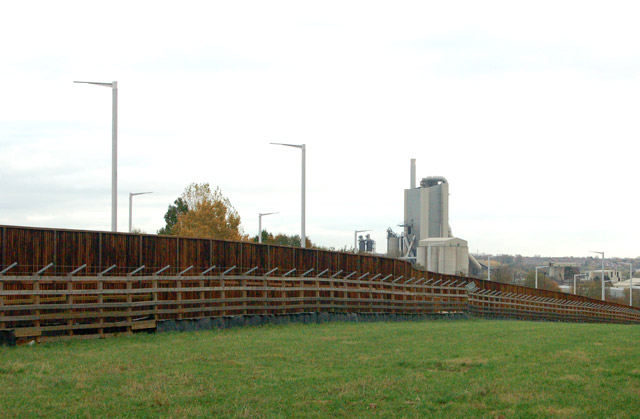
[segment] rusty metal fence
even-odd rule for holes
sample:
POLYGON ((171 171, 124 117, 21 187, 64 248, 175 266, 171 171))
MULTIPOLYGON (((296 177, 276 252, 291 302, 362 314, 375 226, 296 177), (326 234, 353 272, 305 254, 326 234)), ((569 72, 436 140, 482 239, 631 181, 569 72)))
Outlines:
POLYGON ((156 328, 162 321, 316 312, 347 313, 442 314, 466 313, 487 317, 589 322, 640 323, 640 311, 630 307, 572 295, 416 270, 407 262, 390 258, 239 242, 132 234, 0 226, 0 331, 9 332, 18 339, 39 340, 99 337, 156 328))

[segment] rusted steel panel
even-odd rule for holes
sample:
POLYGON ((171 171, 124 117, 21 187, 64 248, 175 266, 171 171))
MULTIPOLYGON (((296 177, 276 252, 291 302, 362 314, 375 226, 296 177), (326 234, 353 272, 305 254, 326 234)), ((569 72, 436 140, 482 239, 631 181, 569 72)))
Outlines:
POLYGON ((99 272, 100 260, 100 246, 99 233, 80 231, 60 230, 56 232, 56 261, 60 274, 68 273, 85 264, 88 266, 77 274, 79 275, 94 275, 99 272))
POLYGON ((224 242, 225 254, 226 262, 226 266, 230 267, 235 266, 241 267, 241 259, 242 243, 236 242, 224 242))
MULTIPOLYGON (((5 259, 18 263, 18 271, 23 274, 29 274, 38 271, 50 263, 56 263, 55 244, 56 239, 55 230, 29 228, 7 227, 6 232, 5 259)), ((44 272, 49 274, 52 272, 44 272)))
POLYGON ((140 237, 142 241, 141 265, 145 265, 147 268, 146 272, 152 273, 168 265, 176 268, 179 262, 178 253, 178 238, 174 237, 143 235, 140 237))
POLYGON ((219 266, 228 266, 224 263, 226 263, 223 244, 226 243, 219 241, 215 240, 211 240, 211 265, 219 266))
POLYGON ((344 254, 343 265, 346 268, 345 271, 346 272, 360 271, 360 260, 359 255, 351 254, 344 254))
POLYGON ((305 272, 311 269, 316 269, 316 250, 308 249, 296 248, 296 261, 295 267, 298 272, 305 272))
MULTIPOLYGON (((266 249, 266 245, 257 243, 241 243, 242 253, 242 259, 240 263, 240 267, 249 270, 257 266, 257 267, 261 268, 267 266, 267 261, 268 257, 266 249)), ((252 272, 252 275, 257 275, 261 273, 260 270, 252 272)))
POLYGON ((377 258, 370 256, 360 254, 358 255, 360 267, 360 275, 364 275, 368 272, 370 273, 374 273, 378 272, 378 267, 377 258))
POLYGON ((273 246, 269 246, 270 269, 277 268, 279 269, 278 272, 280 274, 284 273, 296 267, 295 254, 295 248, 273 246))
POLYGON ((144 264, 141 257, 141 235, 129 235, 114 233, 100 232, 102 245, 101 252, 101 268, 105 269, 113 265, 118 267, 108 273, 110 274, 125 274, 130 272, 134 269, 144 264))
POLYGON ((397 277, 404 276, 405 278, 409 278, 412 276, 416 276, 411 274, 410 264, 407 261, 394 259, 396 260, 393 260, 393 273, 395 277, 397 277))
POLYGON ((6 262, 5 253, 5 245, 6 227, 4 226, 0 226, 0 266, 3 268, 7 266, 13 262, 6 262))
POLYGON ((211 261, 211 241, 207 239, 179 238, 178 240, 179 256, 179 263, 177 268, 181 270, 188 268, 190 266, 194 267, 184 275, 197 275, 214 264, 211 261))
POLYGON ((378 274, 379 272, 383 277, 388 275, 390 274, 394 274, 395 268, 395 264, 393 259, 384 258, 380 258, 378 266, 379 266, 378 274))
POLYGON ((319 250, 315 253, 317 254, 318 262, 317 261, 318 266, 317 269, 320 270, 329 269, 330 273, 332 274, 342 269, 340 262, 340 253, 319 250))
POLYGON ((241 263, 241 252, 242 248, 241 243, 237 242, 224 241, 220 240, 211 240, 212 245, 213 261, 211 263, 219 267, 228 267, 236 266, 240 267, 241 263))
MULTIPOLYGON (((145 318, 151 313, 158 319, 177 319, 211 317, 234 314, 269 313, 286 313, 329 310, 349 312, 421 312, 432 313, 466 310, 468 292, 441 287, 443 283, 469 278, 426 272, 414 269, 408 262, 372 256, 213 240, 81 231, 25 228, 0 226, 0 248, 4 265, 17 261, 24 266, 13 275, 29 275, 49 263, 57 263, 48 275, 65 274, 84 263, 103 269, 115 263, 120 269, 109 273, 120 278, 89 279, 73 278, 46 276, 35 282, 28 277, 23 280, 3 278, 3 306, 0 310, 4 323, 28 333, 39 330, 46 334, 58 329, 80 334, 87 328, 95 328, 126 331, 132 329, 131 316, 145 318), (215 278, 192 280, 185 278, 125 280, 122 276, 143 264, 150 267, 139 276, 171 264, 174 273, 194 264, 193 275, 214 264, 225 269, 235 265, 240 268, 225 278, 215 278), (299 274, 312 268, 318 273, 325 269, 335 272, 343 269, 343 278, 355 271, 359 273, 346 280, 296 279, 295 274, 288 278, 232 277, 242 269, 249 269, 259 265, 262 273, 277 266, 281 275, 295 267, 299 274), (366 272, 404 278, 396 284, 356 279, 366 272), (402 285, 409 278, 428 277, 440 283, 436 286, 402 285), (108 315, 102 315, 102 304, 115 304, 108 315), (77 321, 60 324, 60 315, 77 321)), ((604 308, 580 309, 566 305, 507 299, 479 294, 469 299, 469 310, 477 315, 574 321, 638 322, 638 313, 615 312, 614 308, 627 306, 607 302, 604 308)), ((598 300, 567 294, 481 280, 473 280, 480 289, 553 298, 559 301, 580 301, 603 304, 598 300)))

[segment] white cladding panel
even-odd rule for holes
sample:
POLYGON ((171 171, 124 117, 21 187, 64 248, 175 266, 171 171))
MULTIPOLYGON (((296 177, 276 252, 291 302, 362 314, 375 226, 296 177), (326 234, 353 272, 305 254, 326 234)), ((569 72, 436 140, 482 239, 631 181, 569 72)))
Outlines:
POLYGON ((429 271, 447 274, 456 275, 461 274, 468 275, 469 257, 468 246, 466 241, 458 238, 432 238, 420 241, 417 254, 417 263, 421 265, 429 271))

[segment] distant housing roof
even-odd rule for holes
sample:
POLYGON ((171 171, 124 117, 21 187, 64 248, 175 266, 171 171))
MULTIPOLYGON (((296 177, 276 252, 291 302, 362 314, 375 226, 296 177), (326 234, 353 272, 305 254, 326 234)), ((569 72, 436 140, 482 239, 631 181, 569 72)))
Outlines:
MULTIPOLYGON (((630 286, 630 280, 625 280, 623 281, 615 282, 615 287, 618 288, 629 288, 630 286)), ((633 288, 636 289, 640 289, 640 278, 633 278, 633 288)))

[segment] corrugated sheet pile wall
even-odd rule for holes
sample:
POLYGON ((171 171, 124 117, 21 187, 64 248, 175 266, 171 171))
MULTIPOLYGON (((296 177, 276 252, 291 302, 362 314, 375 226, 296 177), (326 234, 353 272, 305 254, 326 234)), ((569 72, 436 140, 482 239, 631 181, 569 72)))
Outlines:
POLYGON ((567 294, 416 270, 408 262, 382 257, 228 241, 117 233, 0 226, 0 311, 0 330, 10 331, 19 339, 39 340, 92 337, 156 328, 159 321, 212 318, 246 315, 273 315, 310 312, 353 313, 437 314, 470 313, 478 316, 549 320, 627 323, 640 323, 640 311, 626 306, 567 294))

